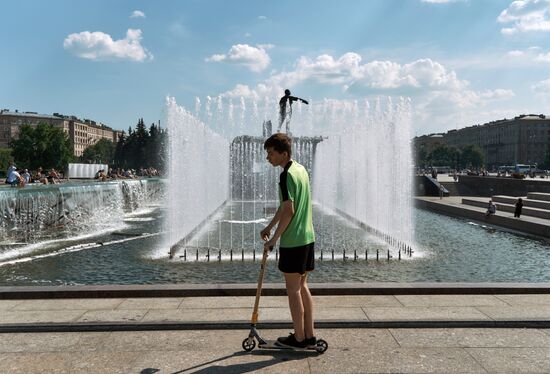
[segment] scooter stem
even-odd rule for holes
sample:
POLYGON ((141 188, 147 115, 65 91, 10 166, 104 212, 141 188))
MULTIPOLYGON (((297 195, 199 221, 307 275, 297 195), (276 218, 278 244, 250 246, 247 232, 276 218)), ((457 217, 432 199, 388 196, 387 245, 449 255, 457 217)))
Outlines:
POLYGON ((273 247, 270 248, 264 247, 263 255, 261 263, 261 266, 258 279, 258 283, 254 307, 251 320, 251 324, 254 325, 258 322, 258 314, 259 304, 261 293, 266 265, 267 263, 267 259, 269 252, 273 247))

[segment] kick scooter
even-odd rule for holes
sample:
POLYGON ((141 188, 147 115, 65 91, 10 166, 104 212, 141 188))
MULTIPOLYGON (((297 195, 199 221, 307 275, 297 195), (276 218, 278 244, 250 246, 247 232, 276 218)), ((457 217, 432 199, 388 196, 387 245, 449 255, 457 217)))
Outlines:
POLYGON ((251 320, 251 329, 247 338, 243 340, 242 345, 243 349, 248 352, 253 350, 256 346, 256 339, 258 342, 258 348, 263 349, 281 350, 300 351, 315 351, 322 354, 328 349, 328 344, 325 340, 319 339, 314 347, 298 348, 285 346, 274 340, 267 340, 261 337, 256 327, 258 320, 259 299, 260 299, 267 259, 269 253, 274 247, 270 248, 264 248, 258 282, 254 307, 251 320))

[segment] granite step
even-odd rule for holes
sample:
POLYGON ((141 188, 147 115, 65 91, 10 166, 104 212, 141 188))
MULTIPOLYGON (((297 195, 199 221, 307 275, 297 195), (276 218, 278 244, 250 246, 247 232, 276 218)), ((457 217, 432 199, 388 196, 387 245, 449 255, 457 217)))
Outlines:
MULTIPOLYGON (((529 216, 541 218, 550 220, 550 210, 541 209, 529 207, 524 206, 522 210, 522 216, 529 216)), ((487 208, 489 198, 462 198, 462 204, 472 206, 483 208, 487 208)), ((497 206, 497 211, 503 212, 514 213, 515 209, 515 205, 495 202, 496 208, 497 206)))
POLYGON ((529 192, 527 198, 530 199, 537 200, 550 201, 550 193, 533 192, 529 192))
MULTIPOLYGON (((528 198, 522 196, 524 209, 526 207, 530 207, 547 210, 550 210, 550 201, 539 200, 528 198)), ((492 197, 492 198, 495 203, 497 202, 502 203, 508 204, 515 205, 516 201, 517 201, 518 197, 500 195, 496 195, 492 197)))

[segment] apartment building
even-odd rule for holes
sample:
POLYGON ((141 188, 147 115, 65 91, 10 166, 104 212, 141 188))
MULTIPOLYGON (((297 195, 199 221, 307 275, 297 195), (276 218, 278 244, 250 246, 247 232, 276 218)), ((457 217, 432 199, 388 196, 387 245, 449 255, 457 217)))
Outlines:
MULTIPOLYGON (((467 145, 477 145, 484 153, 486 166, 491 167, 495 166, 521 164, 543 164, 550 142, 550 116, 530 114, 515 117, 511 119, 503 119, 487 123, 449 131, 436 139, 442 144, 460 147, 467 145)), ((428 144, 433 147, 434 139, 428 136, 414 138, 415 144, 428 144)))
POLYGON ((87 119, 82 120, 74 116, 67 116, 57 113, 50 115, 33 112, 27 112, 11 111, 5 109, 0 111, 0 147, 7 148, 13 139, 18 139, 21 126, 25 125, 36 126, 41 123, 49 124, 55 127, 61 128, 70 137, 73 147, 75 156, 81 156, 86 148, 94 144, 102 138, 117 142, 123 131, 114 130, 103 124, 87 119))

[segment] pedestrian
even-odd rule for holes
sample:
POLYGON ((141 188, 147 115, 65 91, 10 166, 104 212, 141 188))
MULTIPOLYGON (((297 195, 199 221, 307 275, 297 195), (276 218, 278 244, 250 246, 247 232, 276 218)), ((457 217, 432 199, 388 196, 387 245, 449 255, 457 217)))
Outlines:
POLYGON ((291 139, 287 134, 277 133, 267 139, 264 144, 267 155, 266 159, 275 167, 280 166, 283 170, 280 175, 279 188, 280 205, 272 220, 260 233, 262 240, 266 241, 264 250, 271 250, 280 238, 278 269, 284 274, 290 310, 293 322, 294 332, 287 337, 278 338, 278 343, 285 346, 302 348, 316 346, 316 340, 314 330, 313 300, 307 284, 307 276, 309 272, 314 270, 314 244, 315 238, 312 220, 312 209, 310 183, 308 173, 304 167, 291 158, 291 139), (272 237, 270 231, 278 225, 272 237))
POLYGON ((24 187, 25 183, 24 179, 17 170, 16 165, 12 165, 8 168, 7 177, 5 181, 6 184, 10 184, 12 186, 24 187))
POLYGON ((37 181, 43 184, 47 185, 49 184, 48 179, 44 172, 43 171, 42 167, 39 167, 37 170, 36 174, 33 179, 35 182, 37 181))
POLYGON ((522 199, 523 198, 518 198, 518 199, 515 204, 515 208, 514 217, 519 218, 520 218, 522 211, 523 204, 522 199))
POLYGON ((492 215, 496 214, 496 206, 492 200, 489 200, 487 210, 485 215, 488 217, 492 215))
POLYGON ((61 182, 59 173, 55 170, 57 169, 52 168, 49 172, 47 178, 48 182, 53 184, 57 184, 61 182))
POLYGON ((31 182, 31 176, 28 170, 29 169, 24 169, 23 173, 20 175, 24 178, 25 184, 27 184, 31 182))

